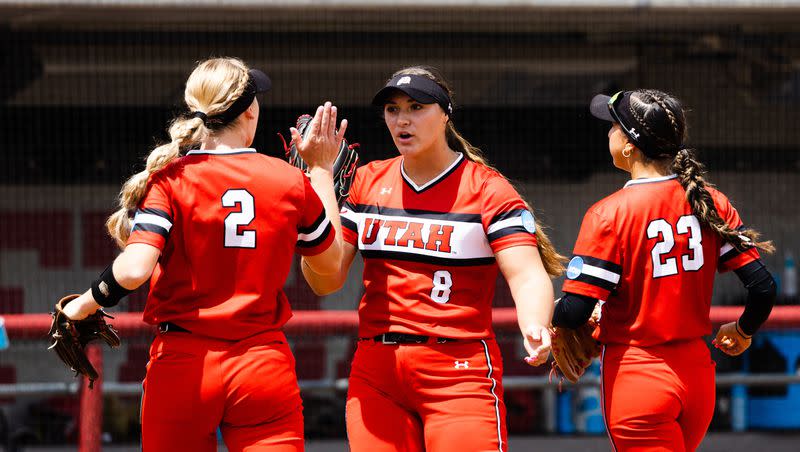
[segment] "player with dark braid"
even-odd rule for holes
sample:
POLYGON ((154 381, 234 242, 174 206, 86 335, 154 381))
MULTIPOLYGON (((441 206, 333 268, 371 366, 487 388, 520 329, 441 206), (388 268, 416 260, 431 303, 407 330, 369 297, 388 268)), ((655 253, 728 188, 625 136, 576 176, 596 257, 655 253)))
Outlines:
POLYGON ((230 451, 257 450, 297 452, 305 448, 302 406, 292 353, 281 328, 292 315, 283 287, 295 252, 303 255, 305 265, 324 275, 338 271, 341 259, 341 229, 331 171, 346 129, 346 120, 336 133, 336 108, 329 103, 318 108, 305 139, 297 138, 297 150, 309 166, 308 175, 281 160, 260 154, 252 147, 261 108, 255 95, 271 88, 268 76, 234 58, 215 58, 199 63, 187 80, 184 97, 189 111, 176 118, 169 129, 171 141, 150 152, 145 169, 128 179, 120 192, 120 209, 107 220, 108 230, 124 250, 85 293, 67 303, 62 313, 78 322, 102 308, 116 305, 120 299, 150 279, 150 288, 143 320, 159 327, 151 346, 141 405, 142 449, 148 451, 216 451, 218 427, 230 451))
POLYGON ((595 96, 591 104, 592 115, 613 123, 607 137, 614 166, 632 174, 624 188, 593 205, 585 215, 563 287, 565 294, 554 310, 553 325, 575 329, 586 323, 599 299, 604 300, 601 319, 595 336, 603 346, 602 365, 602 393, 603 413, 614 450, 693 451, 698 447, 712 418, 715 399, 714 365, 702 337, 711 333, 709 314, 715 272, 734 271, 749 292, 745 308, 739 320, 720 327, 713 344, 728 355, 740 355, 750 346, 752 336, 770 314, 776 295, 774 280, 759 258, 758 249, 772 252, 771 242, 759 242, 756 231, 744 227, 738 214, 726 197, 703 178, 703 168, 685 144, 686 120, 680 100, 657 90, 636 90, 595 96))

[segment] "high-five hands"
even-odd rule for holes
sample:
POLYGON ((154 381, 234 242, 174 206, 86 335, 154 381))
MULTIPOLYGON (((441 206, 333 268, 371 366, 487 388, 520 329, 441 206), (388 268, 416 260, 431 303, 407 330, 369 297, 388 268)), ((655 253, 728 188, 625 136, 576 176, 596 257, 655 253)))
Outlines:
POLYGON ((332 171, 340 149, 348 123, 346 119, 341 121, 340 128, 336 131, 337 113, 337 107, 326 101, 323 106, 318 107, 313 118, 302 135, 295 127, 290 128, 292 141, 301 157, 306 163, 310 170, 317 167, 327 170, 332 171))

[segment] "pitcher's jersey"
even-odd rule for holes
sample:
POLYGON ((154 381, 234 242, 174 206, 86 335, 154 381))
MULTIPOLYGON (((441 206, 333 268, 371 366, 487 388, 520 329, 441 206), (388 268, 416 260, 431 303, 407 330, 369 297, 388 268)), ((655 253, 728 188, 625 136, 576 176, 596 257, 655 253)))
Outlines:
POLYGON ((498 270, 494 254, 509 247, 523 245, 536 246, 534 218, 510 183, 494 170, 467 160, 460 154, 458 159, 440 175, 422 187, 417 186, 403 173, 401 157, 371 163, 358 169, 348 201, 342 209, 343 238, 358 248, 364 260, 363 277, 365 292, 359 307, 359 336, 369 337, 388 332, 396 332, 456 338, 487 338, 493 336, 491 325, 491 307, 498 270))
MULTIPOLYGON (((696 338, 712 333, 709 315, 715 273, 737 269, 757 259, 759 255, 755 247, 742 252, 725 243, 693 215, 682 186, 674 175, 658 178, 631 180, 622 189, 592 206, 585 215, 562 290, 604 300, 598 338, 601 342, 647 346, 685 339, 696 338)), ((720 217, 735 229, 743 229, 742 220, 727 198, 719 191, 708 188, 720 217)))
POLYGON ((152 325, 169 320, 199 335, 236 340, 281 327, 292 314, 282 288, 289 272, 294 252, 306 255, 315 255, 327 249, 335 237, 321 202, 304 173, 280 160, 256 153, 252 148, 226 151, 191 151, 152 176, 145 196, 138 209, 128 243, 145 243, 161 249, 161 256, 153 274, 143 319, 152 325))

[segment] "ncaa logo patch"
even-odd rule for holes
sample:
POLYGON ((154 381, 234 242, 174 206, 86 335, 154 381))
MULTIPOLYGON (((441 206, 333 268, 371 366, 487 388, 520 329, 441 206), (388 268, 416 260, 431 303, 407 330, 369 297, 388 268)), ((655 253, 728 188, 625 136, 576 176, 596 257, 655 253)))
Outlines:
POLYGON ((409 76, 406 76, 402 77, 397 81, 396 86, 398 86, 411 83, 411 79, 409 76))
POLYGON ((578 277, 582 272, 582 270, 584 263, 583 259, 579 256, 575 256, 569 263, 567 270, 566 275, 568 279, 574 279, 578 277))
POLYGON ((535 219, 531 211, 524 210, 521 215, 522 224, 526 231, 532 234, 536 232, 536 226, 535 219))

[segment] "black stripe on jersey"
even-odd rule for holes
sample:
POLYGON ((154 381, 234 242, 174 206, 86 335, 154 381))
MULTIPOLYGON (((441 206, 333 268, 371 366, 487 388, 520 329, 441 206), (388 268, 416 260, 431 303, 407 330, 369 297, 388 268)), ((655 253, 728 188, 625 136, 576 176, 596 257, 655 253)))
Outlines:
POLYGON ((349 219, 344 216, 340 216, 342 226, 355 233, 359 233, 358 232, 357 224, 353 221, 349 219))
POLYGON ((487 235, 487 238, 490 243, 494 242, 496 240, 509 235, 523 233, 527 235, 533 235, 522 226, 512 226, 505 228, 499 230, 494 232, 487 235))
POLYGON ((588 284, 610 291, 614 290, 617 284, 606 280, 582 273, 573 279, 568 279, 571 281, 579 281, 588 284))
MULTIPOLYGON (((719 263, 724 263, 733 259, 746 252, 749 248, 743 249, 745 250, 740 250, 735 247, 731 245, 732 249, 728 251, 724 254, 719 257, 719 263)), ((743 225, 742 225, 735 229, 740 232, 745 230, 747 228, 743 225)))
POLYGON ((425 187, 418 191, 406 178, 401 172, 401 177, 406 185, 413 191, 416 193, 420 193, 424 192, 437 185, 441 182, 448 178, 449 174, 450 175, 463 165, 467 160, 466 156, 462 156, 460 161, 455 166, 445 173, 439 176, 437 180, 429 185, 425 187))
POLYGON ((168 239, 169 234, 168 230, 161 226, 150 223, 136 223, 131 232, 142 231, 147 232, 151 232, 156 233, 168 239))
POLYGON ((609 261, 604 260, 590 256, 582 255, 575 255, 572 257, 580 257, 584 263, 592 266, 601 268, 621 276, 622 272, 622 266, 609 261))
POLYGON ((741 250, 737 249, 736 247, 732 247, 731 250, 730 250, 721 256, 720 255, 719 261, 720 263, 724 263, 733 259, 737 257, 747 251, 749 249, 741 250))
POLYGON ((328 223, 320 236, 315 239, 310 241, 306 241, 298 240, 296 246, 302 248, 312 248, 320 244, 325 241, 328 236, 330 235, 333 228, 331 223, 328 223))
POLYGON ((495 257, 463 259, 455 259, 430 256, 404 252, 373 250, 361 250, 362 258, 387 259, 409 261, 435 265, 456 267, 489 265, 495 262, 495 257))
POLYGON ((355 205, 353 204, 348 200, 343 204, 342 209, 348 209, 352 211, 355 211, 355 205))
POLYGON ((172 219, 168 213, 162 210, 154 208, 144 208, 139 210, 138 208, 137 213, 148 214, 156 215, 165 219, 172 223, 172 219))
POLYGON ((500 213, 491 219, 489 226, 497 222, 513 218, 520 217, 526 209, 516 209, 509 211, 500 213))
POLYGON ((309 234, 314 232, 326 218, 325 210, 323 209, 320 215, 310 226, 304 227, 298 227, 298 233, 303 234, 309 234))
POLYGON ((354 212, 374 214, 385 216, 401 216, 422 218, 438 220, 449 221, 472 223, 481 223, 481 214, 454 213, 450 212, 441 212, 412 209, 386 208, 388 207, 360 204, 351 207, 354 212))

